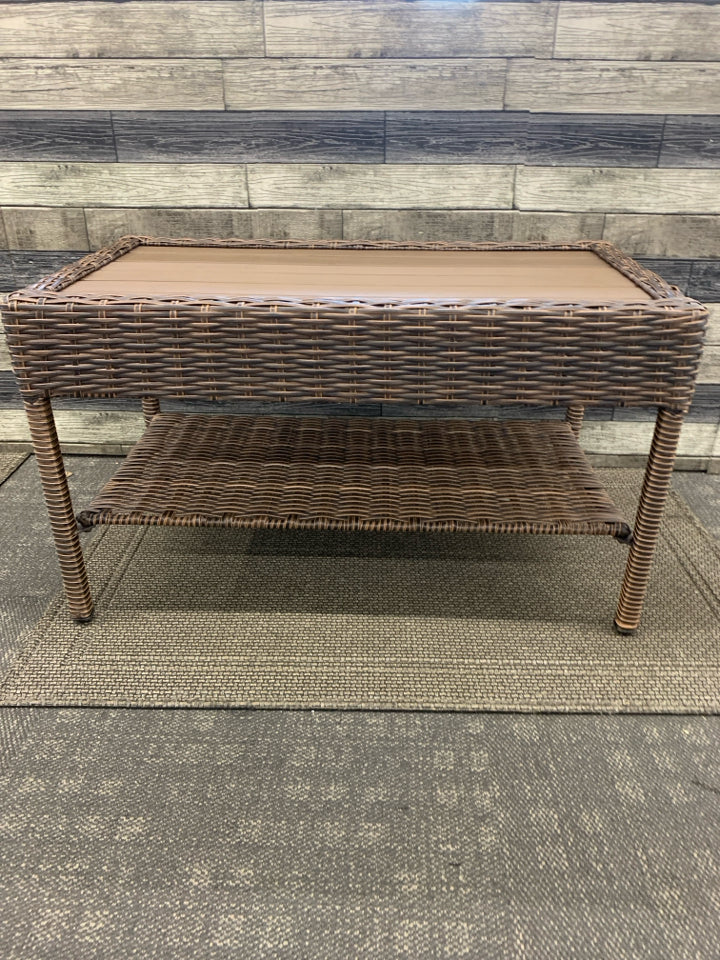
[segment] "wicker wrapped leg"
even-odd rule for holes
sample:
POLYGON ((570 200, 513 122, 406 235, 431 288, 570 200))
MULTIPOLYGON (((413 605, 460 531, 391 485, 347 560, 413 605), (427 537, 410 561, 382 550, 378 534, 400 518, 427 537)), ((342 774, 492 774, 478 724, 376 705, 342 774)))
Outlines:
POLYGON ((88 580, 71 501, 50 402, 47 398, 25 399, 25 407, 49 516, 70 613, 77 620, 85 621, 91 619, 93 607, 88 580))
POLYGON ((584 405, 579 403, 572 403, 567 407, 565 420, 570 426, 576 438, 579 436, 583 421, 584 415, 584 405))
POLYGON ((616 627, 622 633, 630 633, 636 629, 640 621, 646 590, 665 503, 670 485, 678 441, 684 415, 660 407, 657 419, 633 533, 633 540, 627 564, 615 620, 616 627))
POLYGON ((158 415, 160 412, 160 404, 158 398, 148 397, 144 397, 142 400, 142 408, 146 426, 149 425, 154 416, 158 415))

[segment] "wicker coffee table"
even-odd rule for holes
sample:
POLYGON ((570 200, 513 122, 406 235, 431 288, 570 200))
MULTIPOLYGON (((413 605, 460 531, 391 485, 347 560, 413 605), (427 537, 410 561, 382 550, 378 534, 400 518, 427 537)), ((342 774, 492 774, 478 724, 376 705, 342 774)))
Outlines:
POLYGON ((4 317, 10 351, 23 395, 71 613, 78 621, 91 618, 93 605, 51 410, 51 397, 134 397, 142 400, 147 430, 115 476, 79 516, 80 523, 230 526, 392 531, 466 531, 609 535, 630 546, 615 622, 618 629, 629 633, 638 626, 683 416, 691 402, 707 310, 605 243, 586 242, 569 245, 318 243, 128 237, 11 296, 4 317), (577 440, 587 404, 655 405, 659 411, 634 530, 617 510, 584 456, 577 440), (427 404, 558 405, 567 409, 564 420, 243 416, 162 413, 159 402, 170 399, 372 402, 427 404))

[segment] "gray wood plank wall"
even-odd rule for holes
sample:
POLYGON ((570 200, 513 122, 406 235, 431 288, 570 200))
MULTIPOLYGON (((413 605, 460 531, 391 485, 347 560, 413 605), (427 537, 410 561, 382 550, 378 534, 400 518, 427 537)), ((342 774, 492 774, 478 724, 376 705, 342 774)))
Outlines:
MULTIPOLYGON (((0 295, 126 233, 227 237, 552 240, 607 238, 711 306, 711 321, 698 390, 683 448, 687 464, 706 467, 720 451, 720 50, 720 5, 713 2, 520 0, 178 0, 0 0, 0 295)), ((133 411, 100 407, 88 413, 66 408, 61 419, 66 441, 79 449, 99 449, 102 435, 119 449, 131 441, 140 423, 133 411)), ((587 447, 601 456, 645 451, 648 412, 597 412, 585 431, 587 447)), ((0 442, 21 440, 23 433, 17 393, 0 334, 0 442)))

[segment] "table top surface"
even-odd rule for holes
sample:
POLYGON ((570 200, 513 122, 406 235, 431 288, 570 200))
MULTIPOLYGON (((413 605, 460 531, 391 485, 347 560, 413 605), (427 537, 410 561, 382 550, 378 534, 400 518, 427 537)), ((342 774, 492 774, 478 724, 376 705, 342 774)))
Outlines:
POLYGON ((505 300, 524 298, 571 302, 598 300, 650 301, 652 296, 595 253, 587 250, 485 250, 473 251, 297 248, 293 249, 186 246, 139 246, 63 289, 63 296, 154 298, 187 297, 202 299, 274 298, 359 300, 398 299, 478 299, 505 300))

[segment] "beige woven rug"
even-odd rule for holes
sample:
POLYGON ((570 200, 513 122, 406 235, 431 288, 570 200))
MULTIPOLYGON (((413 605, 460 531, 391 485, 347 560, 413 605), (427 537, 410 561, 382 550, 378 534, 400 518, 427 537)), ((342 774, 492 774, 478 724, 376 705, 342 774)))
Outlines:
MULTIPOLYGON (((671 496, 642 628, 634 637, 619 637, 611 626, 627 550, 608 537, 364 534, 224 531, 203 529, 109 528, 99 537, 88 565, 98 610, 91 625, 74 624, 59 597, 24 641, 23 650, 0 689, 1 704, 169 706, 227 706, 384 709, 651 712, 717 712, 720 707, 720 551, 677 495, 671 496)), ((616 502, 632 517, 641 478, 639 471, 605 470, 602 478, 616 502)))

